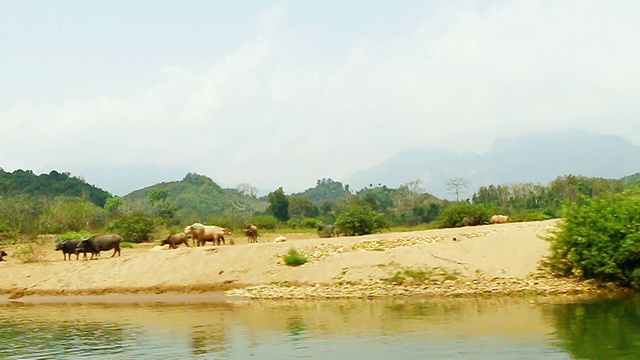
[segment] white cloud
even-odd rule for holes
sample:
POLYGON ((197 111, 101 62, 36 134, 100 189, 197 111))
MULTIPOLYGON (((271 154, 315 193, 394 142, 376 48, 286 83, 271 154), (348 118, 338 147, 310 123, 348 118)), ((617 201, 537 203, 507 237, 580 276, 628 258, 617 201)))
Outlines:
POLYGON ((125 96, 92 96, 47 104, 31 98, 17 99, 11 108, 0 112, 0 137, 5 169, 20 168, 67 171, 97 164, 109 167, 149 164, 160 167, 189 169, 230 185, 246 181, 260 187, 303 190, 322 177, 341 178, 377 163, 402 150, 418 146, 454 148, 460 151, 484 151, 495 138, 549 130, 580 129, 604 133, 617 133, 640 145, 637 100, 639 94, 640 24, 636 3, 573 1, 551 2, 511 1, 482 7, 473 2, 462 7, 445 1, 432 13, 425 13, 420 22, 406 25, 402 38, 357 37, 345 47, 305 43, 288 20, 297 15, 281 4, 268 8, 254 21, 255 36, 239 43, 224 56, 212 63, 208 72, 199 72, 180 63, 168 63, 157 70, 157 82, 145 91, 125 96), (330 48, 327 62, 299 51, 313 47, 315 56, 330 48))

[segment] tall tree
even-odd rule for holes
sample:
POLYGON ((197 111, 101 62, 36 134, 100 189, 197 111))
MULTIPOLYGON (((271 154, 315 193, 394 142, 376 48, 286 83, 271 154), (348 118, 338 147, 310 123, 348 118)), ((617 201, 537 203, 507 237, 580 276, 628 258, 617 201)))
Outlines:
POLYGON ((463 177, 459 177, 459 178, 450 179, 447 183, 447 188, 450 194, 455 194, 456 196, 456 201, 460 201, 460 194, 469 184, 468 180, 467 179, 463 177))
POLYGON ((266 210, 279 220, 281 221, 285 221, 289 220, 289 214, 288 210, 289 206, 289 201, 286 195, 285 195, 282 187, 281 187, 275 191, 268 194, 267 200, 269 204, 266 210))
POLYGON ((235 188, 238 193, 243 196, 247 196, 253 198, 257 197, 257 192, 258 192, 256 187, 251 185, 248 183, 239 183, 235 188))
POLYGON ((318 209, 307 196, 296 196, 290 198, 289 203, 289 209, 288 209, 290 217, 297 217, 295 216, 310 218, 316 217, 319 213, 318 209))

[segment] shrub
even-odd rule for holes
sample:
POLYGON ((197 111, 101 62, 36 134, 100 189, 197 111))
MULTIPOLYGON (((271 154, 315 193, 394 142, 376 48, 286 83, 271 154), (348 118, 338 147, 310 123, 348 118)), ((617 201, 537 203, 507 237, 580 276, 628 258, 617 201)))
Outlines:
POLYGON ((273 230, 277 228, 278 222, 278 218, 277 220, 274 216, 268 215, 257 215, 252 217, 251 217, 248 222, 249 223, 254 225, 258 227, 258 229, 264 229, 273 230))
POLYGON ((21 246, 15 251, 14 256, 20 260, 24 263, 29 263, 40 262, 46 259, 46 254, 42 246, 39 246, 35 244, 28 244, 21 246))
POLYGON ((116 233, 123 237, 126 241, 131 242, 138 243, 149 240, 151 239, 155 225, 153 219, 140 214, 133 214, 131 215, 123 216, 112 221, 106 229, 110 232, 116 233))
POLYGON ((233 217, 229 215, 216 215, 208 218, 205 224, 206 225, 213 225, 225 228, 232 229, 233 229, 235 224, 234 223, 233 217))
POLYGON ((527 211, 521 211, 515 212, 510 214, 510 221, 515 222, 521 222, 538 221, 547 220, 552 218, 552 216, 544 212, 540 211, 529 210, 527 211))
POLYGON ((290 248, 287 254, 283 256, 283 259, 286 265, 291 266, 299 266, 305 264, 308 260, 307 258, 301 255, 298 251, 293 248, 290 248))
POLYGON ((388 227, 387 220, 383 214, 375 211, 369 207, 355 204, 347 207, 337 218, 335 224, 342 234, 349 236, 357 236, 370 234, 378 232, 388 227))
POLYGON ((583 278, 606 282, 614 282, 640 290, 640 188, 631 188, 617 194, 606 194, 599 197, 585 198, 580 202, 567 205, 565 209, 565 219, 559 226, 559 230, 547 238, 551 243, 551 253, 548 263, 555 272, 565 275, 573 274, 583 278))
POLYGON ((0 233, 9 233, 11 232, 11 228, 7 225, 3 223, 0 223, 0 233))
POLYGON ((316 229, 322 225, 322 220, 315 218, 309 218, 295 217, 290 219, 287 223, 287 227, 294 229, 316 229))
POLYGON ((491 212, 491 209, 487 206, 483 204, 474 204, 463 202, 448 207, 441 212, 437 220, 440 228, 447 228, 464 226, 463 218, 467 217, 475 217, 482 223, 489 221, 491 212))
POLYGON ((56 236, 56 243, 63 242, 67 240, 76 239, 87 238, 91 236, 92 235, 86 232, 79 232, 71 231, 73 232, 69 232, 62 234, 56 236))

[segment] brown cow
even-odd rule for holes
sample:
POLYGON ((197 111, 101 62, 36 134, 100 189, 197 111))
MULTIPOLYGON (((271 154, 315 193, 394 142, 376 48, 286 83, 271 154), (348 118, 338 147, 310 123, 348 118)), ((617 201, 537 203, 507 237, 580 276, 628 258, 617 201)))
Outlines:
POLYGON ((258 229, 255 225, 251 225, 246 229, 244 229, 244 232, 248 239, 249 244, 250 243, 257 243, 258 241, 257 239, 259 235, 258 234, 258 229))
POLYGON ((161 245, 169 244, 167 245, 169 245, 171 249, 176 249, 180 244, 184 244, 188 247, 190 247, 188 239, 189 239, 189 235, 188 235, 184 233, 177 233, 175 234, 169 235, 166 239, 162 241, 161 245))

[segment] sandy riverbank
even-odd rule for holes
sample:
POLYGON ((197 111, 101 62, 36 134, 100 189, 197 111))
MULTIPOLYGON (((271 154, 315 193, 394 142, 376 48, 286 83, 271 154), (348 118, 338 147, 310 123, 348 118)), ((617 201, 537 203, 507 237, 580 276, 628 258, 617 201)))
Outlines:
POLYGON ((277 234, 262 235, 258 244, 249 244, 241 237, 231 236, 236 244, 217 247, 181 248, 174 250, 152 251, 155 243, 137 245, 132 249, 123 249, 121 257, 109 258, 111 252, 102 253, 100 259, 89 261, 63 261, 62 253, 53 251, 53 245, 46 245, 46 261, 24 264, 11 256, 15 248, 3 247, 10 254, 0 266, 3 276, 0 292, 5 301, 37 296, 103 296, 107 294, 133 295, 137 294, 182 296, 190 294, 208 294, 211 299, 222 293, 242 298, 330 298, 404 296, 454 296, 496 294, 578 294, 597 290, 590 284, 568 280, 558 280, 536 273, 540 262, 548 252, 549 243, 542 239, 558 220, 543 221, 397 233, 387 233, 364 236, 322 239, 314 235, 288 234, 286 243, 272 243, 277 234), (281 258, 292 247, 309 258, 309 262, 299 267, 286 266, 281 258), (406 269, 427 276, 426 282, 404 274, 406 269), (389 281, 398 272, 403 273, 401 280, 394 283, 389 281))

